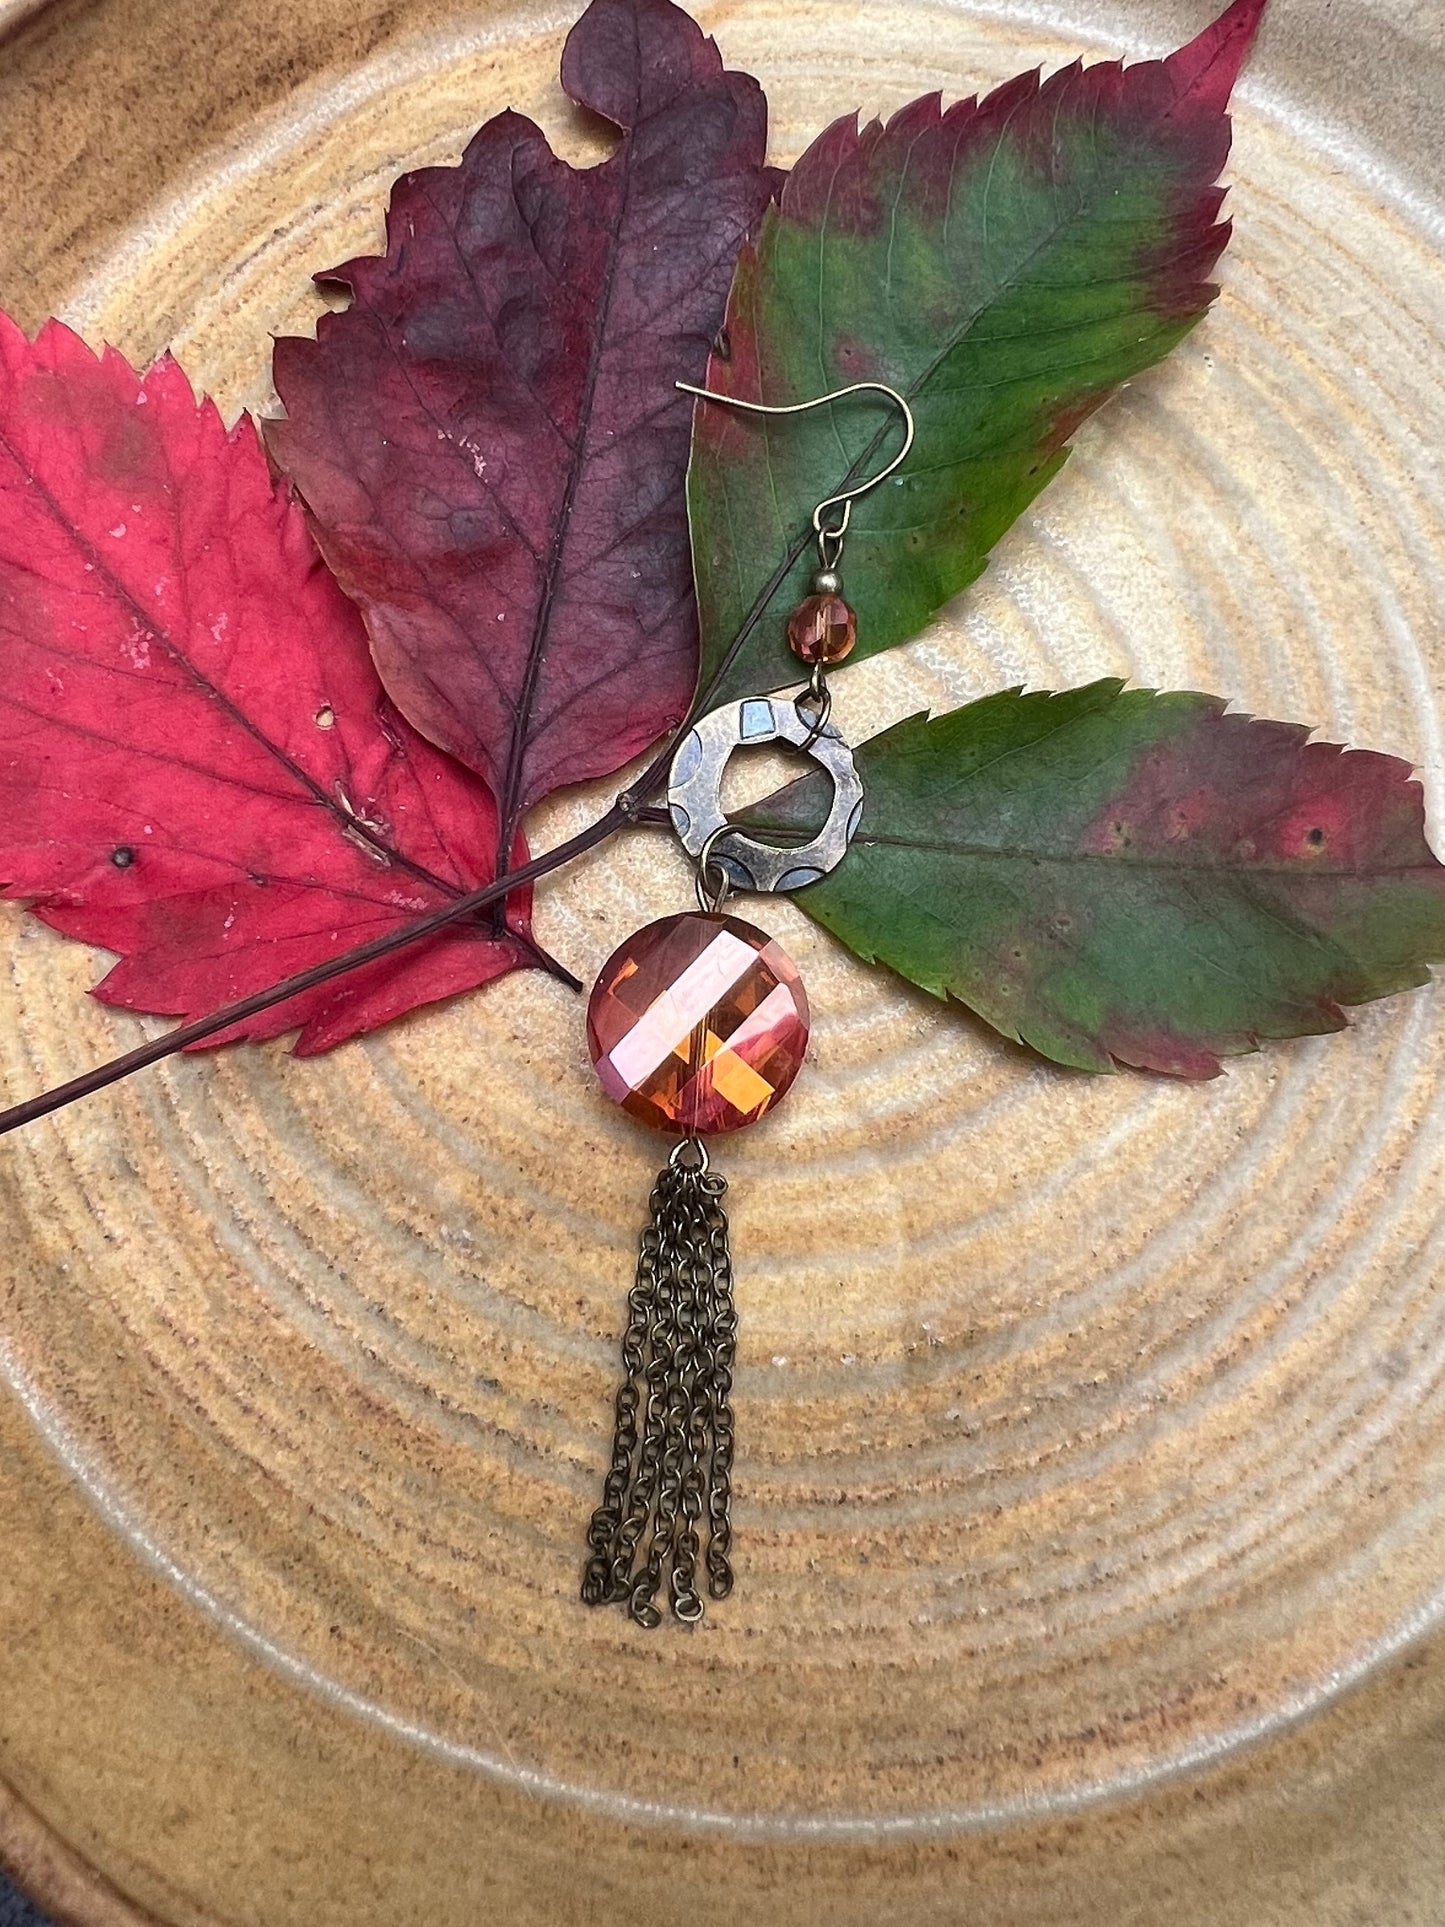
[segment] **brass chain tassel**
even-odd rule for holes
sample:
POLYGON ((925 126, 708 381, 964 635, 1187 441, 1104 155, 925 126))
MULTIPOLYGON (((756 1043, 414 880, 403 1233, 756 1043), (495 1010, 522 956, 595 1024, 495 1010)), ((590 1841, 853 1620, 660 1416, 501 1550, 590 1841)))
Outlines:
POLYGON ((643 1234, 622 1349, 625 1378, 617 1393, 612 1461, 587 1535, 592 1554, 583 1577, 582 1598, 587 1604, 623 1603, 635 1622, 650 1629, 662 1621, 656 1599, 666 1581, 672 1614, 685 1624, 700 1621, 705 1607, 697 1586, 698 1553, 703 1552, 708 1596, 721 1601, 733 1588, 729 1508, 734 1437, 731 1395, 736 1333, 727 1219, 721 1204, 727 1182, 711 1169, 702 1141, 689 1137, 680 1143, 652 1188, 650 1221, 643 1234))

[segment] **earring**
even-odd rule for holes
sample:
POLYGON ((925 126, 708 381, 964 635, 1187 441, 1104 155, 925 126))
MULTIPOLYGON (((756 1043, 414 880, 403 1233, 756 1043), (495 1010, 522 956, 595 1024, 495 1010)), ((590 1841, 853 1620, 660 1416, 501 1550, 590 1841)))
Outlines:
POLYGON ((730 1500, 734 1431, 731 1403, 736 1325, 723 1177, 713 1169, 705 1140, 760 1120, 786 1095, 804 1060, 811 1016, 800 972, 774 937, 723 909, 732 893, 790 891, 822 878, 843 859, 861 816, 864 795, 851 749, 831 722, 827 670, 853 650, 856 617, 842 596, 841 560, 854 502, 896 471, 913 445, 914 421, 906 400, 883 383, 857 383, 803 403, 779 406, 748 402, 680 382, 676 386, 708 402, 774 415, 797 414, 863 392, 883 393, 901 413, 904 442, 885 469, 821 501, 811 517, 820 562, 809 593, 788 618, 786 638, 810 676, 796 696, 750 697, 714 709, 686 728, 673 753, 666 800, 672 826, 696 866, 698 909, 655 921, 626 940, 605 963, 591 994, 586 1021, 590 1054, 605 1093, 641 1122, 680 1137, 653 1188, 622 1345, 624 1378, 616 1397, 611 1463, 589 1529, 582 1597, 587 1604, 619 1603, 645 1628, 661 1623, 658 1595, 665 1587, 673 1617, 690 1624, 703 1617, 699 1559, 709 1598, 723 1600, 732 1589, 730 1500), (787 743, 809 754, 832 777, 833 801, 820 832, 802 847, 771 847, 731 825, 720 800, 725 766, 736 748, 787 743))

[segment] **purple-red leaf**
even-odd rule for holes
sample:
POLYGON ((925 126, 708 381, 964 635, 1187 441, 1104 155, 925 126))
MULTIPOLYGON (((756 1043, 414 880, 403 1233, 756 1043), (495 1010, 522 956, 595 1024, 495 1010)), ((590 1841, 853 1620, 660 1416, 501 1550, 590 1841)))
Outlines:
POLYGON ((308 502, 326 556, 364 613, 383 683, 417 728, 487 778, 500 804, 504 846, 527 807, 561 785, 615 771, 683 716, 696 678, 697 632, 683 491, 691 412, 673 381, 701 378, 740 247, 768 199, 765 101, 752 78, 724 70, 715 45, 669 0, 595 0, 566 41, 561 76, 570 96, 623 130, 616 150, 601 165, 577 171, 554 155, 536 125, 508 111, 483 126, 458 166, 403 176, 391 197, 385 257, 354 260, 329 275, 351 287, 350 309, 321 319, 315 342, 287 337, 275 345, 275 381, 288 416, 268 426, 269 446, 308 502))
MULTIPOLYGON (((192 1019, 443 907, 492 878, 497 814, 487 787, 412 731, 383 696, 358 615, 321 565, 300 509, 272 480, 250 421, 229 432, 168 358, 141 378, 112 350, 99 358, 56 322, 33 343, 0 315, 0 894, 26 900, 50 926, 122 956, 95 993, 106 1003, 192 1019)), ((299 1053, 319 1052, 420 1004, 472 988, 538 957, 527 936, 526 895, 518 892, 500 935, 457 927, 276 1007, 211 1041, 269 1037, 300 1026, 299 1053)))

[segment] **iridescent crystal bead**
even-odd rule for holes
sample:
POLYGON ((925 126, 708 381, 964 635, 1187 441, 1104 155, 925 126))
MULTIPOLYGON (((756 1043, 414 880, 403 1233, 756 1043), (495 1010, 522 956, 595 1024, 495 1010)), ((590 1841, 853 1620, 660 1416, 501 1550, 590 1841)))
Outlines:
POLYGON ((837 593, 815 593, 804 599, 794 610, 788 621, 787 632, 790 647, 801 660, 810 665, 831 665, 844 659, 855 646, 857 633, 855 612, 837 593))
POLYGON ((683 913, 652 923, 628 938, 607 961, 591 993, 587 1020, 589 1051, 605 1092, 644 1123, 679 1133, 705 1135, 733 1131, 762 1117, 789 1088, 804 1058, 809 1030, 808 1002, 797 967, 773 938, 742 920, 722 914, 683 913))

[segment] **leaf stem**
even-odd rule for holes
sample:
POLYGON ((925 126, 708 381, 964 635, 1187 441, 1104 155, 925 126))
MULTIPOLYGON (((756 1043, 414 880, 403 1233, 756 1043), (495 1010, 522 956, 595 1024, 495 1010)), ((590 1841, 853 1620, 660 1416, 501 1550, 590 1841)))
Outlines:
POLYGON ((507 875, 408 925, 309 968, 208 1015, 170 1031, 44 1093, 0 1112, 0 1136, 37 1120, 272 1007, 359 967, 394 953, 501 900, 513 890, 554 871, 637 821, 637 785, 590 826, 507 875))
MULTIPOLYGON (((554 871, 628 827, 668 827, 671 819, 649 801, 664 785, 677 739, 706 705, 731 661, 731 657, 696 694, 685 718, 644 771, 597 820, 570 839, 489 884, 400 929, 320 963, 208 1015, 170 1031, 83 1074, 0 1113, 0 1137, 48 1115, 295 996, 406 947, 503 900, 513 890, 554 871)), ((554 966, 554 973, 575 983, 568 973, 554 966)), ((539 962, 551 963, 539 952, 539 962)))

